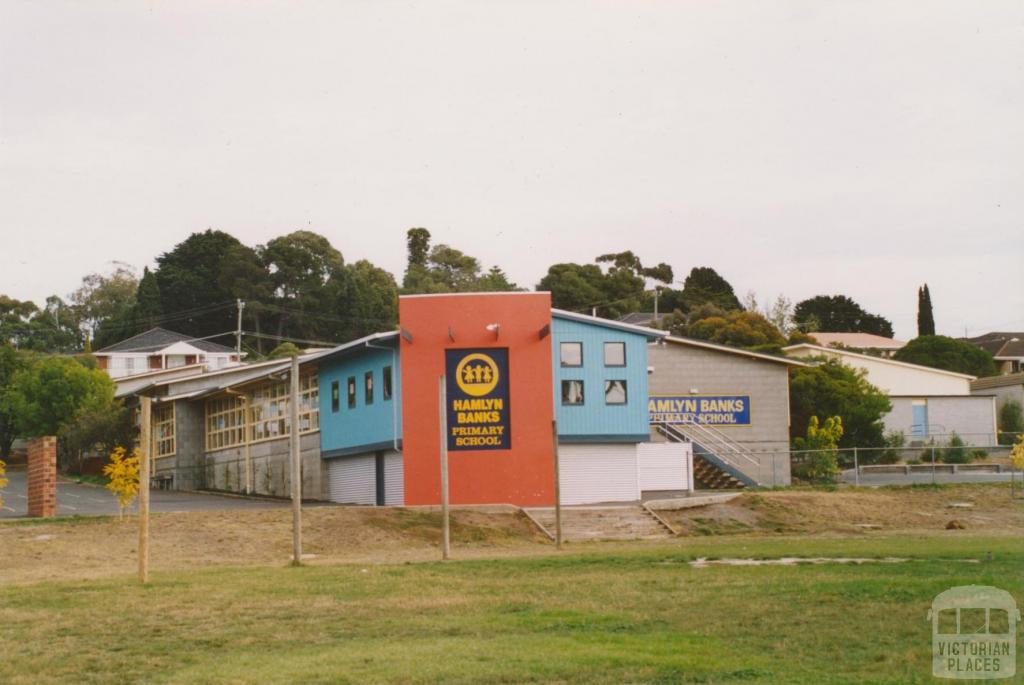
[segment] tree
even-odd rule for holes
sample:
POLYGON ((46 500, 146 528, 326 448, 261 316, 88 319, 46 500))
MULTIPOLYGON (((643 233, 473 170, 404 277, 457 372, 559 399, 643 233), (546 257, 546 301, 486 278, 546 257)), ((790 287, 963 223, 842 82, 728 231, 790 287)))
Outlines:
POLYGON ((326 238, 314 232, 301 230, 272 240, 259 250, 262 261, 270 275, 274 303, 278 308, 277 335, 308 339, 322 339, 330 336, 331 323, 322 317, 321 313, 335 308, 339 304, 335 299, 346 292, 343 256, 326 238), (330 289, 328 283, 334 284, 330 289))
POLYGON ((61 427, 58 437, 58 443, 61 447, 62 454, 74 460, 76 469, 80 472, 86 452, 97 449, 102 453, 108 453, 118 445, 131 445, 135 440, 135 428, 130 411, 121 400, 114 399, 110 402, 102 402, 81 407, 75 413, 71 420, 61 427))
POLYGON ((509 281, 504 272, 496 265, 487 272, 481 275, 482 267, 478 259, 446 244, 430 245, 431 236, 426 228, 412 228, 407 232, 408 261, 401 291, 408 294, 500 291, 518 290, 517 286, 509 281))
POLYGON ((671 267, 663 263, 650 267, 645 267, 634 253, 628 251, 597 256, 597 264, 587 264, 565 263, 552 265, 535 289, 551 293, 553 307, 589 313, 595 308, 600 316, 614 318, 649 307, 654 302, 646 288, 648 278, 660 283, 670 283, 673 277, 671 267), (603 270, 599 264, 608 264, 607 270, 603 270))
POLYGON ((129 506, 138 494, 140 483, 140 456, 138 448, 132 454, 126 457, 124 447, 118 446, 111 452, 109 463, 104 466, 104 474, 110 479, 105 487, 114 494, 119 506, 119 518, 123 519, 124 510, 129 506))
MULTIPOLYGON (((119 321, 122 326, 127 322, 129 312, 135 301, 136 292, 138 288, 138 279, 132 266, 119 262, 114 262, 112 271, 108 274, 92 273, 83 277, 81 286, 72 293, 69 297, 86 342, 86 351, 90 349, 91 341, 95 339, 101 323, 119 321)), ((107 336, 113 338, 108 342, 115 342, 118 338, 115 334, 107 336)))
POLYGON ((9 459, 13 442, 18 436, 14 415, 5 405, 3 399, 7 392, 15 375, 26 364, 25 355, 9 344, 0 344, 0 459, 9 459))
POLYGON ((829 358, 809 367, 797 367, 790 370, 790 409, 791 437, 795 438, 801 435, 809 423, 811 417, 816 415, 839 416, 844 428, 844 433, 839 443, 839 447, 885 447, 883 416, 893 408, 886 395, 866 380, 864 372, 853 369, 829 358))
POLYGON ((727 311, 743 309, 730 284, 711 267, 694 267, 684 281, 681 297, 684 312, 694 309, 702 305, 711 304, 727 311))
POLYGON ((945 336, 921 336, 911 341, 895 353, 893 358, 900 361, 981 377, 996 375, 997 371, 992 355, 984 349, 970 343, 945 336))
POLYGON ((18 347, 23 347, 25 341, 30 338, 30 322, 33 314, 38 313, 38 308, 32 301, 20 301, 0 294, 0 344, 8 343, 18 347))
POLYGON ((267 356, 267 360, 284 359, 300 355, 303 351, 293 343, 289 342, 284 342, 275 347, 267 356))
POLYGON ((346 266, 343 283, 338 283, 339 292, 329 310, 338 322, 332 330, 331 339, 345 341, 368 335, 377 331, 394 329, 397 325, 398 287, 391 273, 378 267, 365 259, 346 266))
POLYGON ((1011 445, 1020 436, 1024 436, 1024 411, 1021 404, 1015 400, 1011 399, 1004 403, 999 411, 998 418, 998 443, 1004 445, 1011 445))
POLYGON ((79 360, 67 357, 48 357, 33 361, 15 372, 1 400, 4 411, 8 412, 14 420, 15 429, 21 437, 34 437, 59 434, 72 423, 80 411, 108 407, 113 403, 114 383, 104 371, 89 368, 79 360))
POLYGON ((722 344, 780 353, 782 346, 786 344, 786 339, 776 327, 762 315, 755 311, 733 311, 700 319, 688 325, 686 330, 689 337, 706 340, 722 344))
POLYGON ((935 326, 929 289, 926 283, 918 291, 918 312, 917 316, 918 336, 935 336, 935 326))
POLYGON ((841 416, 833 416, 826 419, 823 425, 819 425, 818 416, 811 415, 807 425, 806 437, 797 437, 794 441, 795 450, 804 452, 802 461, 794 469, 794 475, 814 483, 827 483, 834 482, 839 473, 838 462, 838 446, 844 432, 841 416))
POLYGON ((177 332, 196 337, 209 336, 233 330, 235 326, 234 297, 220 284, 220 276, 232 248, 242 244, 228 233, 208 229, 201 233, 193 233, 188 238, 157 258, 156 281, 164 323, 177 332))
POLYGON ((795 306, 793 315, 794 321, 806 331, 837 332, 864 332, 891 338, 894 335, 891 322, 880 316, 868 313, 858 304, 850 298, 843 295, 826 296, 820 295, 800 302, 795 306))

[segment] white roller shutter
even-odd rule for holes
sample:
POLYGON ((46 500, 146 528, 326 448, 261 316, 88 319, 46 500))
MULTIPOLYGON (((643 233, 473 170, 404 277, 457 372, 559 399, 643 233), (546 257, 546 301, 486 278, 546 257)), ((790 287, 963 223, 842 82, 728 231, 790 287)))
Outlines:
POLYGON ((372 505, 376 505, 376 488, 375 454, 371 453, 362 455, 330 459, 328 463, 329 495, 330 500, 338 503, 372 505))
POLYGON ((639 499, 636 446, 632 444, 559 444, 559 467, 562 504, 589 504, 602 502, 635 501, 639 499))
POLYGON ((641 443, 637 445, 638 481, 640 491, 674 491, 691 489, 689 476, 692 469, 690 462, 692 458, 692 446, 688 443, 667 442, 665 443, 641 443))
POLYGON ((386 453, 385 458, 384 474, 385 490, 385 504, 389 506, 400 506, 404 505, 404 479, 403 456, 400 452, 391 451, 386 453))

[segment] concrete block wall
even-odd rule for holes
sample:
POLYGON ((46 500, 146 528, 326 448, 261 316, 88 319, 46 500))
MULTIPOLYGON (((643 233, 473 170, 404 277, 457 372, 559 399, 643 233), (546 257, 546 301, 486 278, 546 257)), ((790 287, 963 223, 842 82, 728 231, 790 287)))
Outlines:
POLYGON ((943 443, 948 441, 950 433, 955 431, 968 445, 995 445, 995 429, 996 405, 993 397, 964 395, 949 397, 890 397, 893 410, 883 417, 886 432, 902 431, 908 444, 917 441, 926 441, 934 438, 936 442, 943 443), (913 437, 911 430, 913 422, 912 403, 916 400, 927 400, 929 437, 913 437))
POLYGON ((57 494, 56 487, 57 470, 56 449, 56 438, 51 435, 30 440, 28 444, 27 485, 27 508, 29 517, 52 517, 56 515, 57 494))
POLYGON ((750 426, 719 426, 715 427, 756 455, 761 466, 745 468, 746 473, 765 485, 787 485, 791 482, 789 452, 789 367, 782 363, 670 342, 648 345, 648 365, 654 368, 649 377, 649 395, 688 395, 695 389, 697 395, 748 395, 750 399, 750 426))
MULTIPOLYGON (((250 457, 253 469, 253 486, 255 494, 290 497, 290 471, 289 438, 276 439, 250 444, 250 457)), ((245 485, 245 448, 241 446, 206 453, 204 461, 204 481, 207 488, 232 492, 243 492, 245 485)), ((320 433, 316 432, 301 436, 300 441, 303 498, 327 500, 326 465, 320 457, 320 433)))

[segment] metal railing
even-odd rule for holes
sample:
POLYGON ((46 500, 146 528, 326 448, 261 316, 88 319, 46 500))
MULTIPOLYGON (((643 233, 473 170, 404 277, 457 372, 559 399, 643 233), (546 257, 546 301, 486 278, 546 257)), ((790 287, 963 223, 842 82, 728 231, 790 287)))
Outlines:
POLYGON ((749 485, 760 485, 756 477, 760 475, 761 461, 751 457, 749 452, 733 441, 717 431, 703 431, 696 430, 689 434, 685 429, 698 426, 698 424, 678 424, 654 423, 655 429, 670 440, 691 443, 694 447, 695 455, 706 458, 719 468, 740 481, 749 485), (747 470, 752 467, 757 469, 754 476, 747 470), (749 464, 745 469, 741 459, 749 464))

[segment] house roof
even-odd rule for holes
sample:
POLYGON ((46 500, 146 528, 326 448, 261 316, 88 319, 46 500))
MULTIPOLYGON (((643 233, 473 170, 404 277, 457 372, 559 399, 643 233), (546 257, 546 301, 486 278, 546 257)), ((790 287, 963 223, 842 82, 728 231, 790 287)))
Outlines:
POLYGON ((904 347, 907 343, 903 341, 868 333, 854 332, 812 332, 808 334, 821 345, 826 347, 836 345, 857 349, 869 349, 896 350, 904 347))
POLYGON ((964 339, 969 342, 984 349, 998 359, 1013 358, 1024 358, 1024 332, 991 332, 983 335, 964 339))
POLYGON ((970 380, 977 378, 971 375, 915 364, 860 353, 845 349, 828 347, 806 343, 802 343, 782 348, 786 352, 806 349, 819 352, 825 355, 837 355, 857 358, 894 366, 970 380))
POLYGON ((1024 372, 980 378, 971 382, 970 386, 972 390, 979 390, 1020 385, 1024 385, 1024 372))
POLYGON ((666 342, 733 354, 753 359, 778 363, 790 366, 805 367, 810 365, 805 362, 783 356, 724 345, 703 340, 674 336, 668 336, 663 339, 666 342))
POLYGON ((235 352, 232 348, 207 340, 199 339, 158 327, 149 330, 101 349, 93 354, 98 355, 106 355, 119 352, 155 352, 166 348, 177 343, 186 343, 204 352, 235 352))
POLYGON ((660 313, 656 315, 652 312, 635 312, 624 315, 618 319, 620 322, 635 325, 648 326, 653 323, 659 323, 665 318, 666 313, 660 313))
POLYGON ((582 314, 565 310, 551 308, 552 318, 556 318, 621 330, 646 336, 651 341, 663 338, 668 335, 666 331, 609 319, 582 314))

